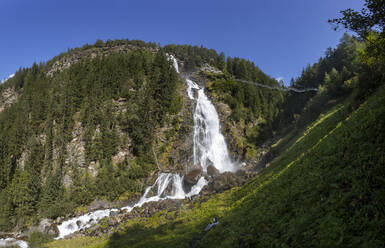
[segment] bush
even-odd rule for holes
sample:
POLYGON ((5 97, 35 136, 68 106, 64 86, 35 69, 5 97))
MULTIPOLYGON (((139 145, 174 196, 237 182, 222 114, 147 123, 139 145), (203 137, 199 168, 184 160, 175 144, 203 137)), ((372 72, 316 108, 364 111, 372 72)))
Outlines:
POLYGON ((37 232, 32 232, 28 240, 29 246, 31 248, 39 248, 44 247, 44 243, 45 244, 53 241, 53 236, 50 235, 45 233, 37 232))

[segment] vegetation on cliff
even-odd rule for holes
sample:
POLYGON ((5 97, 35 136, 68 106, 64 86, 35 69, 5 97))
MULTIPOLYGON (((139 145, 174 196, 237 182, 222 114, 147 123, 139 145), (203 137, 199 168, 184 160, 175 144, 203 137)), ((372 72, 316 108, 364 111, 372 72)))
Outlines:
POLYGON ((2 87, 12 87, 21 94, 19 100, 0 114, 0 142, 1 146, 0 163, 1 214, 0 219, 1 228, 7 230, 17 223, 19 228, 40 217, 55 218, 73 210, 77 206, 87 204, 96 197, 105 197, 112 200, 124 193, 138 194, 142 191, 141 179, 145 178, 156 168, 151 147, 154 137, 155 129, 173 122, 182 107, 181 97, 177 93, 177 89, 182 85, 163 50, 155 52, 140 49, 93 58, 86 58, 71 65, 68 69, 57 72, 51 77, 46 74, 49 69, 45 64, 35 65, 31 68, 19 70, 14 77, 6 82, 2 87), (113 164, 113 158, 119 151, 123 151, 125 156, 113 164), (80 146, 71 151, 71 144, 78 141, 80 146))
POLYGON ((0 92, 14 92, 15 100, 6 104, 0 114, 0 143, 1 147, 0 162, 0 203, 0 229, 9 230, 16 226, 20 229, 30 226, 43 217, 54 218, 73 212, 78 207, 87 205, 96 198, 103 198, 109 200, 123 200, 139 196, 143 189, 144 184, 155 170, 181 168, 186 155, 173 151, 181 145, 186 137, 190 135, 192 122, 192 109, 187 109, 189 104, 186 100, 184 85, 173 68, 166 54, 171 53, 178 57, 184 71, 198 70, 205 63, 225 71, 227 67, 240 78, 260 76, 270 84, 275 82, 251 63, 240 59, 225 58, 223 53, 219 54, 214 50, 201 47, 170 45, 162 48, 154 44, 137 41, 117 40, 104 42, 99 40, 93 45, 86 45, 81 48, 72 49, 54 58, 46 63, 35 64, 30 68, 20 69, 13 78, 1 85, 0 92))

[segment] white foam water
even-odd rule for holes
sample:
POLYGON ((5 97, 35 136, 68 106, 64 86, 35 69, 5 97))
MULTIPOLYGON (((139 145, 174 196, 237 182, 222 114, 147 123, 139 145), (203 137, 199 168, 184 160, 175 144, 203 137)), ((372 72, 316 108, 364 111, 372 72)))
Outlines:
POLYGON ((59 225, 58 224, 59 236, 55 239, 60 239, 65 237, 77 231, 88 228, 95 224, 100 220, 105 217, 109 216, 111 212, 116 211, 118 211, 118 209, 107 209, 105 210, 99 210, 92 212, 86 214, 81 216, 75 217, 63 222, 59 225))
POLYGON ((196 107, 194 115, 194 164, 200 164, 204 171, 205 171, 210 164, 214 165, 221 173, 228 171, 233 172, 237 169, 234 163, 231 161, 224 137, 220 131, 220 127, 219 118, 214 106, 205 94, 203 88, 198 90, 198 94, 196 107))
POLYGON ((144 204, 150 202, 158 201, 166 199, 183 199, 187 197, 190 197, 194 195, 199 194, 202 189, 207 183, 204 177, 201 177, 195 185, 191 188, 190 192, 186 193, 183 188, 183 177, 178 174, 168 173, 160 173, 157 179, 153 185, 146 188, 144 193, 138 202, 133 206, 129 206, 121 208, 130 211, 136 207, 140 207, 144 204), (171 184, 171 191, 167 191, 171 184), (155 191, 155 194, 151 195, 152 191, 155 191))
POLYGON ((160 173, 154 185, 148 187, 143 195, 139 201, 134 207, 141 206, 145 203, 153 201, 157 201, 167 199, 182 199, 199 193, 202 189, 207 183, 203 176, 199 179, 198 183, 191 188, 190 192, 186 193, 183 188, 183 177, 178 174, 168 173, 160 173), (152 196, 149 196, 151 190, 153 190, 156 186, 156 194, 152 196), (171 184, 171 192, 166 191, 171 184))
POLYGON ((196 83, 191 80, 187 78, 186 80, 187 86, 187 94, 190 99, 194 100, 194 96, 193 89, 200 89, 200 88, 196 83))
MULTIPOLYGON (((183 199, 198 194, 207 183, 208 182, 202 176, 196 184, 191 189, 187 194, 183 189, 183 176, 171 173, 160 173, 154 185, 147 187, 141 199, 134 205, 121 208, 121 210, 126 210, 129 212, 136 207, 140 207, 147 202, 152 202, 167 199, 183 199), (149 193, 153 191, 153 195, 151 197, 149 193), (171 186, 170 192, 166 190, 171 186)), ((120 209, 107 209, 105 210, 98 210, 81 216, 75 217, 63 222, 58 226, 59 234, 55 239, 61 239, 77 231, 88 228, 95 224, 103 218, 109 216, 111 212, 118 211, 120 209)))
POLYGON ((13 238, 8 238, 2 239, 1 237, 0 242, 0 247, 4 247, 17 246, 21 248, 27 248, 29 247, 27 242, 22 240, 18 240, 13 238))
MULTIPOLYGON (((224 137, 220 132, 220 127, 218 115, 213 105, 205 94, 204 89, 199 87, 196 83, 189 79, 186 79, 187 87, 187 94, 189 98, 196 101, 196 107, 194 113, 194 151, 193 155, 194 161, 194 165, 200 164, 205 172, 208 165, 213 164, 220 172, 231 171, 236 171, 236 166, 231 162, 224 137), (194 90, 198 90, 198 95, 197 99, 194 98, 194 90)), ((129 212, 136 207, 140 207, 145 203, 169 199, 182 199, 199 194, 203 188, 208 183, 202 175, 195 185, 192 186, 189 192, 185 192, 183 186, 183 176, 172 173, 159 173, 158 177, 153 185, 147 187, 139 201, 132 206, 127 206, 120 209, 125 210, 129 212)), ((96 211, 80 216, 65 221, 58 226, 59 232, 59 236, 55 239, 61 239, 79 230, 87 228, 96 223, 101 219, 108 216, 114 211, 120 211, 117 209, 105 209, 96 211)), ((179 74, 178 62, 174 56, 167 54, 168 58, 172 61, 175 69, 179 74)))
POLYGON ((173 62, 173 66, 177 73, 181 73, 179 71, 179 68, 178 63, 176 59, 173 55, 169 54, 166 54, 169 60, 171 60, 173 62))

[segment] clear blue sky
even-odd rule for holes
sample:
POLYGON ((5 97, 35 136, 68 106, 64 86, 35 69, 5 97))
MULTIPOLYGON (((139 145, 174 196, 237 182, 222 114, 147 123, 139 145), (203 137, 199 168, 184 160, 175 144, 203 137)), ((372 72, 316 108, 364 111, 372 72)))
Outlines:
POLYGON ((138 1, 110 0, 106 1, 92 0, 0 0, 0 79, 12 74, 20 67, 29 67, 34 62, 46 61, 69 48, 81 46, 86 43, 93 43, 98 39, 113 39, 117 38, 138 39, 157 42, 163 45, 172 43, 200 45, 222 51, 228 56, 238 56, 254 61, 264 72, 276 78, 283 77, 286 83, 293 77, 299 76, 303 67, 318 60, 328 47, 334 47, 344 32, 335 32, 327 22, 328 18, 338 17, 339 10, 349 8, 360 9, 363 5, 363 0, 235 0, 196 0, 192 1, 174 0, 144 0, 138 1))

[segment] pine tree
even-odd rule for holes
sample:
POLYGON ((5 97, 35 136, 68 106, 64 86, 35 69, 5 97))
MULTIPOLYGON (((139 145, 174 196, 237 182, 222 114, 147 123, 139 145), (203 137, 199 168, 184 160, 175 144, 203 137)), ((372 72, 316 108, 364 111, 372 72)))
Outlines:
POLYGON ((48 176, 46 180, 46 184, 43 187, 41 200, 39 205, 41 210, 43 214, 44 215, 50 218, 54 218, 61 214, 59 210, 58 212, 58 207, 59 207, 57 203, 60 202, 64 195, 64 187, 62 183, 61 169, 59 168, 52 173, 52 171, 48 176))

